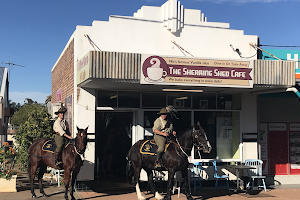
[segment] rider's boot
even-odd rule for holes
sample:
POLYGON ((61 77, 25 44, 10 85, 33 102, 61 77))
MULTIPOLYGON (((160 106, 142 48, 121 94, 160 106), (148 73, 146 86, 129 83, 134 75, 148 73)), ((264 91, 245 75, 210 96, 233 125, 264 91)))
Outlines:
POLYGON ((161 163, 163 152, 159 152, 158 151, 157 156, 155 163, 155 169, 157 169, 162 168, 162 164, 161 163))
POLYGON ((55 165, 57 166, 61 164, 62 164, 62 159, 61 161, 60 153, 56 151, 55 151, 54 155, 55 159, 55 165))

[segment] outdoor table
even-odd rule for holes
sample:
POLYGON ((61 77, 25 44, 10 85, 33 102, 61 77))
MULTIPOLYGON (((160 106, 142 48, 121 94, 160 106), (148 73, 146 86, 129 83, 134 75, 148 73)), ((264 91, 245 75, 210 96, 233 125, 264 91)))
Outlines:
POLYGON ((238 192, 240 190, 239 187, 240 170, 241 170, 242 173, 244 169, 255 169, 255 167, 247 166, 243 164, 239 164, 241 165, 224 165, 223 167, 228 169, 229 168, 234 169, 236 173, 236 177, 237 187, 235 191, 236 192, 238 192))

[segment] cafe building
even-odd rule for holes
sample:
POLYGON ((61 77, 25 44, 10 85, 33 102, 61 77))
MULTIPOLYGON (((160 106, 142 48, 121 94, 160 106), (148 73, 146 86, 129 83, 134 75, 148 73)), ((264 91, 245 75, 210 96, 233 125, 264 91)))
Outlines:
POLYGON ((213 150, 208 154, 192 151, 190 162, 202 161, 207 164, 207 173, 210 174, 209 162, 216 159, 221 163, 240 163, 249 158, 260 158, 260 146, 257 140, 259 128, 259 94, 280 90, 285 90, 295 85, 295 61, 262 60, 257 58, 259 39, 257 35, 245 35, 243 30, 230 29, 229 23, 210 22, 200 10, 184 8, 179 1, 170 0, 159 6, 144 6, 131 16, 110 16, 108 21, 93 21, 91 26, 77 26, 52 69, 52 105, 63 103, 69 109, 66 117, 75 135, 76 127, 84 128, 88 126, 89 140, 85 156, 85 162, 77 179, 82 180, 92 180, 103 177, 124 177, 125 173, 127 152, 134 143, 141 139, 153 138, 152 126, 161 108, 171 104, 176 110, 178 119, 173 118, 173 123, 177 131, 181 131, 199 122, 206 132, 213 150))

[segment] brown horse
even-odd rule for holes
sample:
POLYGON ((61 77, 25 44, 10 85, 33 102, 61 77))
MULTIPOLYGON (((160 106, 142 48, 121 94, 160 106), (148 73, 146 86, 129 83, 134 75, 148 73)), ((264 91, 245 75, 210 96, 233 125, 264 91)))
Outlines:
MULTIPOLYGON (((65 189, 65 199, 68 200, 68 189, 70 181, 70 178, 72 178, 71 183, 71 188, 70 195, 72 200, 76 199, 73 197, 74 188, 74 184, 83 162, 81 158, 85 151, 87 143, 87 131, 88 127, 85 129, 80 129, 77 127, 78 132, 75 140, 75 144, 70 144, 63 149, 62 154, 63 167, 64 171, 65 189)), ((44 174, 46 170, 47 166, 57 169, 61 168, 55 165, 55 159, 53 153, 41 150, 43 145, 49 139, 43 138, 42 139, 38 139, 34 141, 31 145, 28 150, 29 155, 28 160, 28 169, 29 179, 31 187, 32 199, 37 197, 34 191, 34 180, 37 168, 39 168, 38 178, 40 193, 47 197, 43 189, 42 180, 44 174)))
MULTIPOLYGON (((211 150, 211 147, 207 139, 206 134, 199 122, 197 125, 193 126, 182 132, 178 132, 176 142, 171 142, 166 151, 163 155, 163 164, 168 172, 168 177, 167 194, 163 199, 171 200, 171 185, 172 187, 175 172, 181 171, 182 175, 184 179, 185 191, 188 200, 192 200, 193 198, 191 194, 190 186, 188 182, 188 164, 189 166, 188 158, 194 145, 199 148, 202 147, 204 152, 208 154, 211 150)), ((131 148, 128 153, 128 157, 130 161, 127 169, 128 176, 133 175, 136 188, 137 195, 139 200, 146 199, 142 195, 140 190, 138 180, 139 182, 140 173, 142 168, 145 170, 148 176, 148 182, 151 188, 151 190, 155 195, 155 199, 161 199, 163 198, 156 190, 153 183, 153 175, 152 171, 155 165, 156 156, 149 155, 140 153, 141 146, 146 140, 140 140, 134 144, 131 148)))

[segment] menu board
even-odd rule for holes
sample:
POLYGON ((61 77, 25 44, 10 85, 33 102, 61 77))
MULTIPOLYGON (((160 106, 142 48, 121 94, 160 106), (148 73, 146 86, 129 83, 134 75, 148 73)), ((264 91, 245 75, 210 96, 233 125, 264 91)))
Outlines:
POLYGON ((300 123, 290 123, 290 162, 290 170, 291 174, 300 174, 300 123))

